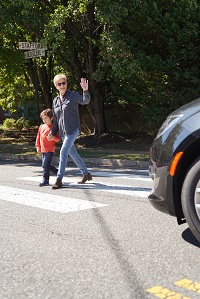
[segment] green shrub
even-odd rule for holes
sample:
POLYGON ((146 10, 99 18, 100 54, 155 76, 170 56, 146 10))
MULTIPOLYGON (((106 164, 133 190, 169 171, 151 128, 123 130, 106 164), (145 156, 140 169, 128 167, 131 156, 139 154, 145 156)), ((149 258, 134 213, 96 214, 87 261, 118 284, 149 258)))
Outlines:
POLYGON ((3 122, 3 127, 8 129, 12 129, 16 128, 16 122, 14 118, 6 118, 3 122))
POLYGON ((23 128, 28 128, 30 127, 29 122, 30 121, 26 120, 22 117, 20 117, 20 118, 16 120, 13 118, 6 118, 3 123, 2 128, 5 129, 17 129, 19 132, 22 131, 23 128))
POLYGON ((27 127, 25 128, 29 127, 28 121, 26 120, 22 117, 16 120, 16 127, 20 132, 23 128, 27 127))

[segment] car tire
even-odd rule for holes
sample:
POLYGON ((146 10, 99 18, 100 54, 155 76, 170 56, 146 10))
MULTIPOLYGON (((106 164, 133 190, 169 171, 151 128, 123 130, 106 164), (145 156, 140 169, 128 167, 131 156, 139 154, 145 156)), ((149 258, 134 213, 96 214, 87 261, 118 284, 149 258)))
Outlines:
POLYGON ((198 241, 200 242, 200 193, 196 191, 198 187, 200 192, 200 158, 200 157, 197 158, 191 166, 188 172, 187 173, 183 184, 181 198, 183 213, 191 231, 198 241), (199 204, 199 207, 197 211, 197 208, 197 204, 199 204))

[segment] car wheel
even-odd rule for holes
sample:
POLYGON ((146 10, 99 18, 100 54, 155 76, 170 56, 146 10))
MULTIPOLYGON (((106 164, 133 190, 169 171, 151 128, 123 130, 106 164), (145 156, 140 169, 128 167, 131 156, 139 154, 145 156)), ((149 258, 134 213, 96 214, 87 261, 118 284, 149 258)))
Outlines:
POLYGON ((188 172, 184 181, 182 191, 181 197, 183 213, 191 231, 198 241, 200 242, 200 157, 198 157, 198 159, 193 163, 188 172))

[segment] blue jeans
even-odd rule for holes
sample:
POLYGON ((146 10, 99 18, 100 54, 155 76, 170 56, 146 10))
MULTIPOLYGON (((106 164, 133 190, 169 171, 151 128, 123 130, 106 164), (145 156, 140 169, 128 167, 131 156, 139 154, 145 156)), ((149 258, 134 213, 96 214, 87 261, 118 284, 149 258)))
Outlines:
POLYGON ((57 178, 62 179, 64 175, 66 166, 67 166, 68 155, 72 158, 74 162, 80 170, 83 175, 84 175, 88 174, 89 170, 88 172, 87 168, 84 163, 79 154, 78 154, 76 149, 74 143, 76 139, 79 134, 79 129, 77 129, 73 134, 67 135, 64 136, 62 146, 60 150, 60 157, 58 171, 57 178))
POLYGON ((53 156, 54 153, 52 152, 48 152, 46 153, 42 153, 42 160, 43 176, 43 180, 48 181, 49 181, 50 171, 51 171, 56 174, 57 172, 57 168, 52 165, 51 164, 53 156))

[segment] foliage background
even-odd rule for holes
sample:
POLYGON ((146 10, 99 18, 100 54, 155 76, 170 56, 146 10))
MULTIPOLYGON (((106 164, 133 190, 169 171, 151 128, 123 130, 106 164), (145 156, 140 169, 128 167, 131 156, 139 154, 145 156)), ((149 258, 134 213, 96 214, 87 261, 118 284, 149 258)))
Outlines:
POLYGON ((199 5, 197 0, 154 0, 111 1, 105 0, 46 0, 42 1, 32 0, 0 0, 0 8, 2 12, 0 19, 0 104, 4 109, 17 110, 18 114, 33 119, 43 109, 51 106, 55 91, 52 82, 54 75, 64 71, 67 75, 70 88, 81 92, 79 84, 81 76, 88 77, 92 99, 88 109, 94 121, 94 130, 97 135, 107 132, 107 125, 104 111, 105 107, 119 105, 123 108, 127 104, 136 105, 145 122, 145 130, 156 130, 168 114, 175 109, 199 96, 199 16, 199 5), (24 53, 18 49, 18 41, 40 42, 47 43, 48 49, 45 57, 24 60, 24 53))

